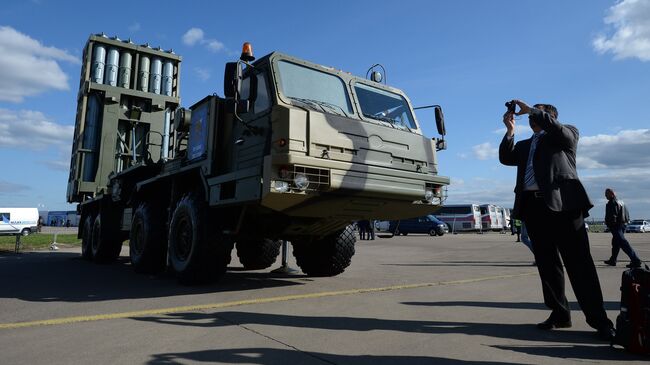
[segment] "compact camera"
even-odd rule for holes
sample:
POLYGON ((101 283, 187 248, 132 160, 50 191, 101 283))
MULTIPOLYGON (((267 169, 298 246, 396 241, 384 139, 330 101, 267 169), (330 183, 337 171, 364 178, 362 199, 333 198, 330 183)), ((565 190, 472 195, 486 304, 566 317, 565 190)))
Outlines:
POLYGON ((506 102, 505 105, 507 107, 507 111, 513 113, 515 113, 516 105, 515 101, 513 100, 506 102))

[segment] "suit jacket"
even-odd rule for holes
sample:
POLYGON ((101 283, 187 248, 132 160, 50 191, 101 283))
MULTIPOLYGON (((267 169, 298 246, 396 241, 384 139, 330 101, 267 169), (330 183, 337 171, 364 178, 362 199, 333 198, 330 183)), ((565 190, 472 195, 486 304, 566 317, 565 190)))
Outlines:
MULTIPOLYGON (((583 186, 578 177, 576 169, 576 153, 579 136, 579 132, 574 126, 561 124, 549 114, 538 109, 532 109, 530 118, 546 132, 539 139, 533 158, 533 167, 537 184, 549 209, 556 212, 567 211, 580 211, 584 217, 588 217, 588 212, 593 206, 583 186)), ((521 209, 522 197, 524 186, 524 178, 531 142, 530 138, 516 143, 506 135, 501 142, 499 149, 499 159, 502 164, 510 166, 517 166, 517 179, 515 189, 515 203, 511 215, 517 218, 525 220, 526 216, 525 211, 521 209)))

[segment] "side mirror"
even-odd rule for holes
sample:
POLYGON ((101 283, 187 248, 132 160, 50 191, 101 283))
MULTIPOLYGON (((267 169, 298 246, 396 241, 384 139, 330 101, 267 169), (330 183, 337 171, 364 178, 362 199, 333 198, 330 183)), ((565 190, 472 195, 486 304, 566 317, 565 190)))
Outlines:
POLYGON ((189 131, 189 128, 191 124, 191 109, 179 108, 175 111, 174 120, 174 124, 177 131, 185 132, 189 131))
POLYGON ((251 72, 249 77, 248 77, 250 81, 250 87, 248 99, 249 101, 253 102, 255 101, 257 97, 258 87, 258 75, 254 73, 256 72, 251 72))
POLYGON ((242 71, 242 67, 240 62, 230 62, 226 63, 224 73, 224 94, 226 98, 238 98, 241 90, 242 71))
POLYGON ((440 106, 436 106, 434 107, 435 113, 435 119, 438 133, 442 136, 444 137, 446 134, 445 124, 444 119, 444 115, 441 107, 440 106))

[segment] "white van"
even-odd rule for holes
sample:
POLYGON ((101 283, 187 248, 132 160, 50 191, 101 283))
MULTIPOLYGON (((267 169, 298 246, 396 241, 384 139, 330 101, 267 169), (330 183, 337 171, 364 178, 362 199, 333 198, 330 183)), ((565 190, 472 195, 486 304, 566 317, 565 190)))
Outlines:
POLYGON ((39 216, 37 208, 0 208, 0 235, 12 235, 21 234, 25 236, 33 232, 37 232, 37 227, 39 216))

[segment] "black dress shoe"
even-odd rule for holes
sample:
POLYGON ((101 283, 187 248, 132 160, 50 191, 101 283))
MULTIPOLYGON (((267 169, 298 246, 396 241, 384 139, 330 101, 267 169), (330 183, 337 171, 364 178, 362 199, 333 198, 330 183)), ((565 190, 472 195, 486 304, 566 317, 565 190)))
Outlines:
POLYGON ((604 263, 610 266, 616 266, 616 261, 609 259, 610 260, 605 260, 604 263))
POLYGON ((616 334, 615 330, 611 327, 607 326, 609 327, 604 327, 599 329, 597 333, 599 339, 603 340, 604 341, 612 341, 614 338, 616 334))
POLYGON ((641 262, 632 262, 629 264, 625 266, 628 268, 637 268, 641 267, 641 262))
POLYGON ((549 330, 557 328, 569 328, 573 325, 572 324, 571 320, 559 321, 553 318, 549 317, 548 319, 542 322, 537 324, 537 328, 543 330, 549 330))

